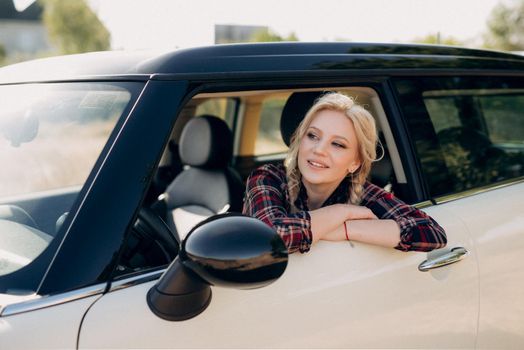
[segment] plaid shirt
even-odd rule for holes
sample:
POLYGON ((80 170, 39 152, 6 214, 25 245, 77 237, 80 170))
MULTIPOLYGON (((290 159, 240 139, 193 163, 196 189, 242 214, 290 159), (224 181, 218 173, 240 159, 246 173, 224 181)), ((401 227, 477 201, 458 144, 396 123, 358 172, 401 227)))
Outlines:
MULTIPOLYGON (((264 165, 255 170, 248 179, 244 202, 243 213, 259 219, 275 229, 283 239, 290 253, 297 251, 304 253, 309 251, 312 242, 311 219, 307 205, 307 194, 305 189, 302 185, 295 203, 298 212, 291 213, 287 188, 286 172, 282 163, 278 165, 264 165)), ((390 193, 366 181, 360 205, 368 207, 380 219, 394 219, 400 227, 400 243, 394 248, 404 251, 429 251, 446 246, 447 241, 445 231, 430 216, 396 198, 390 193)), ((323 206, 339 203, 348 203, 349 196, 348 192, 349 180, 345 179, 325 202, 323 206)))

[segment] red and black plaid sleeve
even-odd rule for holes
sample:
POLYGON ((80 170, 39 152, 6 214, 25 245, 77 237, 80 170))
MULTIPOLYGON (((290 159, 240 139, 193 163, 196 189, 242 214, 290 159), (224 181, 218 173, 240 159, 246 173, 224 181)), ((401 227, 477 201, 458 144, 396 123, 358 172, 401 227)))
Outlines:
POLYGON ((311 221, 310 214, 306 211, 302 211, 295 213, 290 213, 290 210, 287 197, 287 184, 284 169, 273 165, 264 165, 253 172, 248 179, 244 201, 243 212, 245 214, 259 219, 275 229, 284 241, 290 253, 297 251, 303 253, 309 251, 312 242, 311 221))
POLYGON ((376 216, 380 219, 392 219, 396 221, 400 228, 400 241, 396 249, 404 251, 429 251, 444 247, 447 242, 447 238, 444 229, 432 218, 419 209, 405 203, 377 186, 370 183, 366 183, 362 199, 362 204, 371 209, 376 216))

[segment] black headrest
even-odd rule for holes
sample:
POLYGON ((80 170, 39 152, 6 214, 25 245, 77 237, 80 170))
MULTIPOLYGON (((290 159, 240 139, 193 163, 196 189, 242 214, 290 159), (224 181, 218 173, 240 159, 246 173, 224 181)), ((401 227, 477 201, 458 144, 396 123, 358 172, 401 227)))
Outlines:
POLYGON ((225 122, 217 117, 209 115, 203 115, 192 119, 187 123, 182 132, 180 140, 180 156, 183 163, 192 166, 207 168, 219 168, 226 167, 232 155, 232 134, 225 122))
POLYGON ((393 174, 393 168, 392 164, 391 159, 388 152, 383 145, 386 145, 385 140, 382 133, 380 133, 380 139, 382 147, 379 145, 377 145, 377 156, 381 159, 373 163, 370 173, 370 179, 372 183, 380 187, 384 187, 391 182, 393 174))
POLYGON ((281 134, 284 141, 289 147, 292 135, 295 131, 307 112, 318 98, 325 93, 322 91, 314 91, 312 92, 295 92, 287 100, 281 115, 280 126, 281 134))

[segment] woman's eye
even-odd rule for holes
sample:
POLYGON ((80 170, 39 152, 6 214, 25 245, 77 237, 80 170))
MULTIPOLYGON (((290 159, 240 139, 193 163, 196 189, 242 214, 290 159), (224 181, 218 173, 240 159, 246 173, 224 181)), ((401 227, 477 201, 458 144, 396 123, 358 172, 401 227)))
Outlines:
POLYGON ((335 142, 333 143, 332 143, 335 147, 340 148, 346 148, 346 146, 340 143, 335 142))
POLYGON ((314 140, 318 139, 317 135, 316 135, 313 133, 307 133, 307 137, 312 140, 314 140))

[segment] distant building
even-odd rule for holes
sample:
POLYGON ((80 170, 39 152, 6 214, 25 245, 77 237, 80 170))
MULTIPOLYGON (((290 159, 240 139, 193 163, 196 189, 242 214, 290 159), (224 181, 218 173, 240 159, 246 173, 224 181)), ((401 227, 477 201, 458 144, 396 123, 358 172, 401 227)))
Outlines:
POLYGON ((34 2, 24 10, 20 12, 16 10, 12 0, 0 0, 0 45, 2 45, 8 58, 16 55, 23 56, 31 56, 42 51, 48 51, 52 49, 46 30, 41 19, 43 10, 38 2, 34 2))
POLYGON ((233 25, 215 24, 215 44, 217 44, 247 42, 251 39, 254 34, 260 31, 268 31, 268 26, 233 25))

